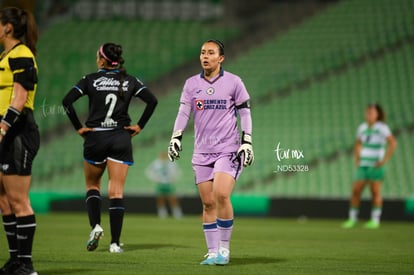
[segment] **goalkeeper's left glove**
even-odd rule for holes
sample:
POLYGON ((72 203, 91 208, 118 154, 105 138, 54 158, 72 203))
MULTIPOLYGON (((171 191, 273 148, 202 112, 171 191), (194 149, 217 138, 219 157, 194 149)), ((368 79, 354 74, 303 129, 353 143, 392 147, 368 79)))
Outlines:
POLYGON ((242 143, 237 152, 237 156, 240 160, 241 158, 242 153, 244 157, 243 160, 243 165, 244 167, 252 165, 254 161, 254 155, 252 145, 252 139, 250 134, 247 134, 243 132, 242 137, 242 143))

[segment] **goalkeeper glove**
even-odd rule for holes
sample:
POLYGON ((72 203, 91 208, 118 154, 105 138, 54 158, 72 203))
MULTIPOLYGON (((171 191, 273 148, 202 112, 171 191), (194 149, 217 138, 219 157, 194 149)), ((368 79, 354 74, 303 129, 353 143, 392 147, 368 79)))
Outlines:
POLYGON ((241 158, 242 153, 244 157, 243 160, 243 165, 244 167, 252 165, 254 161, 254 155, 252 145, 252 139, 250 134, 247 134, 243 132, 242 137, 242 143, 237 152, 237 156, 240 160, 241 158))
POLYGON ((180 157, 180 151, 182 151, 181 141, 182 137, 182 131, 180 130, 178 130, 174 132, 171 138, 168 148, 168 156, 170 160, 171 161, 178 160, 180 157))

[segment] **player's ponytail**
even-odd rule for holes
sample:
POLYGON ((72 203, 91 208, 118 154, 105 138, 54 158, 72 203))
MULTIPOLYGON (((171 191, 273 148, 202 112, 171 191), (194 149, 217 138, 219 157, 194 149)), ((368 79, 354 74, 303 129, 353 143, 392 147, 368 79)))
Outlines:
POLYGON ((119 94, 122 99, 124 96, 123 84, 127 74, 125 67, 123 65, 125 61, 122 56, 122 47, 119 45, 117 45, 116 50, 118 54, 118 59, 119 67, 118 69, 121 76, 120 81, 119 94))
POLYGON ((34 55, 36 55, 37 49, 36 51, 36 46, 38 39, 38 31, 36 23, 33 14, 23 9, 22 18, 24 22, 25 20, 26 30, 24 38, 25 40, 25 44, 27 45, 34 55))
MULTIPOLYGON (((28 11, 24 10, 14 7, 9 7, 0 10, 0 20, 3 25, 10 23, 13 27, 13 37, 17 39, 21 39, 32 52, 36 56, 36 45, 38 38, 38 31, 36 23, 33 14, 28 11)), ((7 35, 7 29, 6 32, 7 35)))
POLYGON ((124 60, 122 56, 123 51, 121 45, 119 45, 112 43, 106 43, 100 47, 99 52, 100 56, 104 58, 108 67, 118 67, 119 72, 121 76, 119 90, 119 94, 120 98, 124 98, 124 93, 123 86, 124 80, 127 74, 126 70, 123 65, 125 61, 124 60))

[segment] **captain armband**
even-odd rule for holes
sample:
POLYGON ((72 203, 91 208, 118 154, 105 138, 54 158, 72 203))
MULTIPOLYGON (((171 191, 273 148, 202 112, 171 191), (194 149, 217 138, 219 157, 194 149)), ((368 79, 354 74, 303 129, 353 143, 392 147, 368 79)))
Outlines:
POLYGON ((250 108, 250 100, 249 100, 245 101, 245 102, 241 104, 236 106, 237 109, 248 108, 250 108))
POLYGON ((12 127, 12 126, 18 119, 20 115, 20 112, 14 108, 10 106, 3 117, 2 121, 0 121, 8 126, 8 127, 12 127))

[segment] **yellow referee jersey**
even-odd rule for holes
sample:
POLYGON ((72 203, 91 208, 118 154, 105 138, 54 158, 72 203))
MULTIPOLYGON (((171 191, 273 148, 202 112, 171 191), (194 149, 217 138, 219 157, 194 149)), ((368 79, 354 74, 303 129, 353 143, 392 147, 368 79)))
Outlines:
POLYGON ((30 49, 22 43, 17 45, 7 53, 2 53, 0 57, 0 115, 3 116, 10 105, 14 96, 14 83, 20 83, 28 92, 28 97, 24 106, 33 110, 34 108, 34 101, 37 84, 37 66, 35 58, 30 49))

